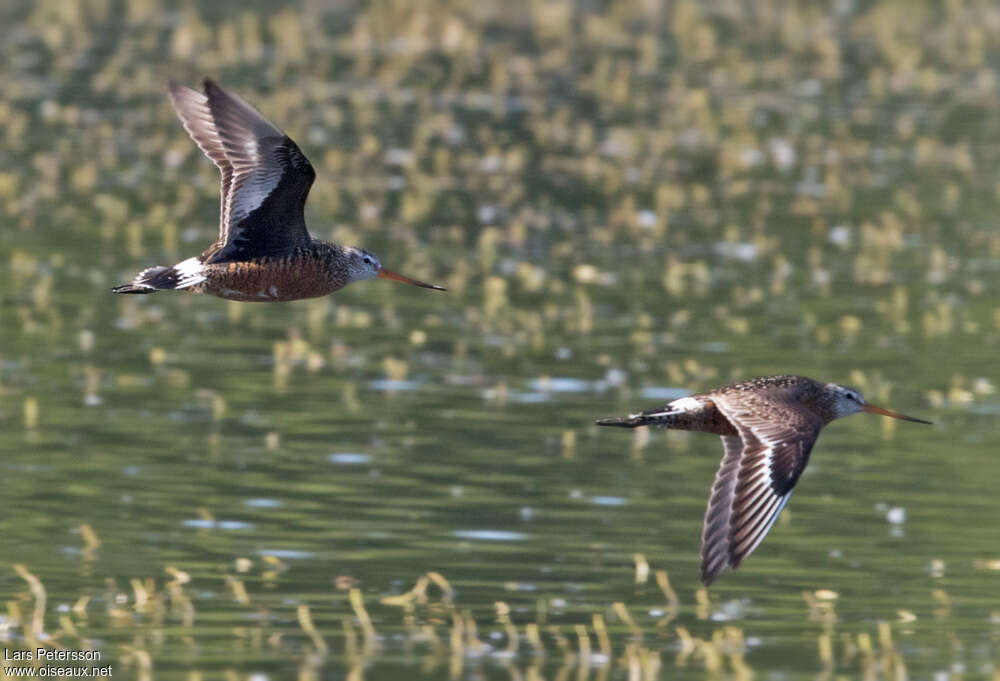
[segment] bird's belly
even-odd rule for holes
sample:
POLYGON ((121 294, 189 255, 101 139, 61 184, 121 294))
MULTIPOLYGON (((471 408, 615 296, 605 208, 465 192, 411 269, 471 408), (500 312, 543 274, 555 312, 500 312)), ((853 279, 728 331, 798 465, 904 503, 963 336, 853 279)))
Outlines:
POLYGON ((340 288, 335 282, 331 282, 321 263, 303 262, 292 264, 281 261, 258 262, 248 261, 215 264, 207 266, 207 279, 202 286, 205 293, 229 300, 245 302, 277 302, 297 300, 324 296, 340 288))

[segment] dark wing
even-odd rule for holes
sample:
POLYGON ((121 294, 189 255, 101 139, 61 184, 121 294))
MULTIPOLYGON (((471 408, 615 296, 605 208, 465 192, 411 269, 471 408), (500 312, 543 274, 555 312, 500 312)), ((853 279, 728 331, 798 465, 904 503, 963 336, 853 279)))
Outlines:
MULTIPOLYGON (((304 205, 315 176, 314 170, 295 142, 244 100, 206 79, 204 100, 190 118, 196 123, 189 125, 188 117, 178 108, 189 132, 204 120, 203 110, 207 108, 211 125, 203 125, 204 135, 192 137, 223 172, 221 247, 213 250, 206 262, 223 262, 281 255, 310 241, 304 218, 304 205), (217 159, 219 148, 230 168, 227 183, 227 171, 217 159)), ((190 94, 186 100, 196 101, 190 94)))
POLYGON ((731 396, 713 395, 714 403, 738 431, 739 437, 723 436, 724 457, 714 483, 705 518, 702 541, 702 581, 708 585, 727 568, 735 568, 761 543, 787 502, 795 485, 807 463, 809 455, 823 425, 820 418, 798 407, 783 390, 757 393, 742 392, 731 396))

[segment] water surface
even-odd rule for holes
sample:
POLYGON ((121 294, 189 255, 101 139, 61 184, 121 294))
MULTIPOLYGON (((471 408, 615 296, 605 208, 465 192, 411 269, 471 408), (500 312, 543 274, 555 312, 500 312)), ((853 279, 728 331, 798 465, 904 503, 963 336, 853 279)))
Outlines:
POLYGON ((996 675, 1000 629, 1000 534, 996 522, 1000 237, 995 222, 1000 177, 993 7, 974 3, 582 3, 526 2, 518 13, 487 5, 186 5, 96 1, 12 6, 0 34, 0 212, 0 471, 3 477, 0 639, 11 650, 46 644, 100 650, 119 676, 162 679, 475 678, 991 678, 996 675), (446 294, 368 281, 321 300, 259 306, 181 295, 114 297, 108 290, 144 267, 193 255, 214 238, 218 177, 182 131, 162 93, 167 77, 192 83, 210 74, 246 96, 296 138, 319 172, 306 215, 315 236, 370 247, 390 268, 450 287, 446 294), (857 415, 825 430, 791 503, 757 554, 706 592, 697 583, 701 518, 722 448, 715 436, 596 429, 593 419, 621 415, 737 379, 786 371, 855 384, 873 401, 935 421, 933 428, 857 415))

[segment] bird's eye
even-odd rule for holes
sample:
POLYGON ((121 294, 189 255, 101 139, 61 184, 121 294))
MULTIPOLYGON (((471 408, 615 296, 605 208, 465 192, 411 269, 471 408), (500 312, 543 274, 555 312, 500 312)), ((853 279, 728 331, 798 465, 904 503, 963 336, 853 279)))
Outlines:
POLYGON ((365 264, 369 264, 369 265, 373 264, 373 262, 371 258, 367 256, 365 256, 363 260, 365 264))

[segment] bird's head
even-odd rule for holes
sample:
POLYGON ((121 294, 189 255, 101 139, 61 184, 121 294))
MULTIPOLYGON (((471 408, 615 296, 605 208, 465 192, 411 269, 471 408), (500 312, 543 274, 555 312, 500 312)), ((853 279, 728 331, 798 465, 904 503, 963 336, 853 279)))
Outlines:
POLYGON ((356 281, 365 280, 377 277, 381 267, 381 263, 376 255, 364 249, 355 247, 345 247, 344 251, 346 258, 346 262, 351 282, 356 281))
POLYGON ((931 425, 931 422, 904 415, 866 402, 860 391, 852 387, 828 382, 825 387, 825 396, 828 407, 832 413, 833 418, 839 418, 860 412, 874 413, 898 419, 931 425))
POLYGON ((344 251, 347 261, 347 267, 351 282, 379 277, 398 281, 412 285, 437 290, 447 290, 443 287, 425 283, 396 273, 383 268, 377 256, 367 250, 356 247, 346 247, 344 251))

